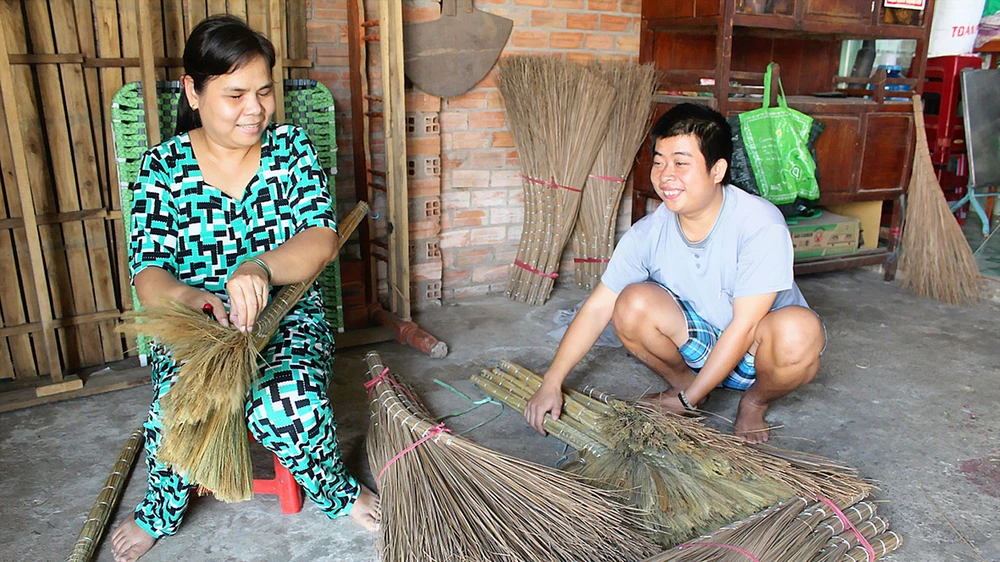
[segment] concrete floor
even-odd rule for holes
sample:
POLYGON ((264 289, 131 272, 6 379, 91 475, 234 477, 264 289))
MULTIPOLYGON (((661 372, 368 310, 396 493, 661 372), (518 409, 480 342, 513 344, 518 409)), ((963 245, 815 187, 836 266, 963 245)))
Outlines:
MULTIPOLYGON (((992 301, 974 308, 953 307, 913 297, 869 270, 856 270, 801 278, 802 291, 828 324, 830 343, 816 382, 774 405, 768 420, 784 427, 776 432, 775 444, 827 456, 858 468, 863 476, 877 481, 881 512, 904 537, 904 547, 889 559, 909 562, 1000 561, 1000 336, 1000 305, 992 301)), ((58 560, 66 557, 129 431, 143 421, 150 396, 149 386, 0 415, 0 560, 58 560)), ((505 357, 539 371, 545 369, 557 346, 543 337, 557 309, 571 307, 586 295, 580 289, 560 289, 546 306, 534 309, 499 296, 450 304, 421 314, 417 321, 452 347, 445 360, 434 360, 392 343, 376 346, 386 363, 413 383, 433 411, 442 415, 466 407, 465 400, 432 382, 436 377, 479 399, 482 395, 466 378, 491 360, 505 357)), ((301 514, 282 516, 275 498, 266 496, 232 506, 205 497, 193 502, 180 533, 157 544, 144 560, 375 561, 374 540, 345 518, 331 522, 308 503, 301 514)), ((367 347, 338 351, 337 370, 330 392, 340 424, 341 445, 352 470, 372 485, 362 441, 367 419, 361 359, 367 347)), ((662 387, 658 379, 619 349, 601 348, 591 353, 569 378, 570 385, 596 384, 627 398, 662 387)), ((562 443, 535 434, 510 410, 469 436, 497 450, 551 465, 561 456, 562 443)), ((145 469, 141 459, 114 520, 118 521, 137 503, 145 489, 145 469)), ((729 391, 716 391, 706 408, 731 418, 739 395, 729 391)), ((448 421, 454 429, 468 428, 495 413, 494 405, 448 421)), ((103 542, 97 560, 111 560, 108 542, 103 542)))

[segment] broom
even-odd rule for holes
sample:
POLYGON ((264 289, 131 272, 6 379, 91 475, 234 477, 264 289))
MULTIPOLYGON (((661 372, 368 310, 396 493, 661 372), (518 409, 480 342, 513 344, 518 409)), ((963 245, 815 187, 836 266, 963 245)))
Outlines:
POLYGON ((366 355, 372 416, 366 443, 371 467, 377 474, 382 516, 380 541, 381 559, 387 562, 435 560, 490 561, 500 560, 591 561, 636 561, 659 550, 636 530, 642 513, 615 502, 616 494, 589 486, 565 473, 495 452, 450 432, 434 420, 412 390, 398 381, 374 351, 366 355))
MULTIPOLYGON (((150 307, 127 315, 125 330, 146 335, 169 349, 172 359, 182 364, 173 386, 161 401, 164 433, 157 458, 188 480, 210 490, 219 499, 228 503, 252 498, 252 471, 245 417, 245 401, 249 386, 258 372, 259 353, 276 333, 281 320, 314 282, 318 274, 313 279, 284 286, 259 315, 252 332, 243 333, 232 327, 224 327, 200 311, 196 311, 175 302, 165 306, 150 307)), ((360 201, 338 227, 339 243, 341 248, 368 212, 367 204, 360 201)))
POLYGON ((952 304, 975 303, 981 298, 981 278, 973 252, 952 213, 936 178, 927 143, 921 98, 916 94, 912 99, 917 140, 915 145, 914 160, 908 191, 908 200, 899 261, 899 267, 903 274, 901 285, 918 295, 943 301, 952 304))
POLYGON ((498 85, 522 167, 525 213, 524 229, 505 292, 511 299, 532 304, 542 304, 547 300, 558 273, 560 258, 576 219, 585 182, 604 139, 615 98, 614 88, 584 66, 550 57, 512 56, 498 62, 498 85))
MULTIPOLYGON (((581 459, 572 470, 609 488, 633 490, 628 503, 649 513, 648 523, 656 529, 656 541, 665 546, 671 546, 732 521, 749 515, 784 498, 800 493, 830 497, 840 505, 849 505, 863 499, 871 489, 848 470, 814 458, 798 464, 756 450, 738 438, 707 428, 698 421, 642 404, 628 404, 596 391, 597 399, 565 388, 563 414, 558 421, 548 418, 544 422, 546 430, 576 449, 581 459)), ((491 396, 522 412, 530 398, 541 384, 541 377, 504 359, 491 370, 472 377, 473 381, 491 396)))
POLYGON ((591 290, 597 286, 613 252, 618 212, 627 176, 632 168, 636 154, 647 133, 653 106, 652 97, 656 84, 656 71, 652 65, 636 66, 626 62, 615 61, 592 64, 591 71, 611 84, 618 93, 605 138, 586 183, 579 213, 573 234, 574 272, 576 284, 591 290))

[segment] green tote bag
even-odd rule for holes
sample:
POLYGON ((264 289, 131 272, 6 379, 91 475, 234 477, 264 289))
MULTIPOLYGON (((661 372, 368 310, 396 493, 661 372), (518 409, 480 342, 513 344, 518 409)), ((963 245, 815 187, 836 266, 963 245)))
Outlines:
POLYGON ((777 205, 792 203, 799 197, 808 200, 819 199, 819 187, 816 178, 816 164, 809 150, 808 142, 813 119, 807 115, 788 107, 783 89, 779 81, 778 107, 769 107, 772 63, 767 68, 764 81, 765 87, 762 108, 740 114, 740 127, 752 170, 762 197, 777 205))

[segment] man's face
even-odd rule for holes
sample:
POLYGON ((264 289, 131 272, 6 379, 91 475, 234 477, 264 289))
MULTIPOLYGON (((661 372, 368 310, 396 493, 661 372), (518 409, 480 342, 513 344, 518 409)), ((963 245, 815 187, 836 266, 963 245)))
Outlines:
POLYGON ((661 138, 656 142, 653 163, 650 178, 652 185, 669 210, 685 217, 696 217, 711 205, 714 199, 720 192, 718 187, 725 175, 727 168, 725 160, 719 160, 708 170, 697 138, 691 134, 661 138))

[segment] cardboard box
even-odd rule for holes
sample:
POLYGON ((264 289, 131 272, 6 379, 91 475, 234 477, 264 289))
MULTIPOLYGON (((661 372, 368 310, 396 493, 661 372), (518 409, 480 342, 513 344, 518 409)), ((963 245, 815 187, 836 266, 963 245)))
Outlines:
POLYGON ((853 254, 858 250, 859 242, 860 220, 835 214, 825 210, 820 217, 814 219, 800 220, 795 224, 787 225, 791 234, 795 259, 812 258, 853 254))

